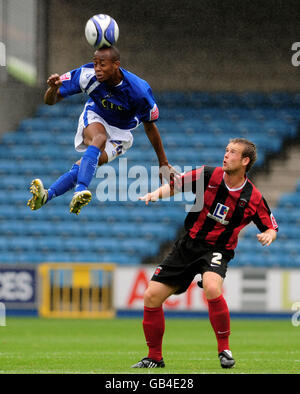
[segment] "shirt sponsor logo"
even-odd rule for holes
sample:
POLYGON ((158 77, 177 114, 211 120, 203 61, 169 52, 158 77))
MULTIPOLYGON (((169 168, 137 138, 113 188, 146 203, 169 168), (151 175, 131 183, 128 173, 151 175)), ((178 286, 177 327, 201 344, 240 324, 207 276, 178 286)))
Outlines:
POLYGON ((104 98, 100 100, 102 101, 101 102, 102 106, 105 110, 110 110, 123 111, 125 108, 121 105, 116 104, 104 98))
POLYGON ((218 203, 213 213, 214 214, 209 213, 206 215, 210 218, 224 225, 226 225, 230 222, 225 220, 225 219, 229 211, 229 207, 226 206, 220 203, 218 203))

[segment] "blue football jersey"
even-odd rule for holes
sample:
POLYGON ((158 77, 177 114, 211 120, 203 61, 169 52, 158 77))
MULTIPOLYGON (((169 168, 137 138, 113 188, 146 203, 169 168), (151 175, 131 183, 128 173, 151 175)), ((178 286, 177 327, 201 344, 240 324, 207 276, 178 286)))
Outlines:
POLYGON ((59 89, 61 96, 64 97, 85 92, 90 98, 87 103, 93 104, 93 111, 100 115, 108 124, 126 130, 135 128, 142 122, 154 121, 158 119, 159 113, 150 85, 144 80, 132 73, 122 68, 119 68, 123 75, 123 79, 119 85, 113 87, 109 86, 104 82, 98 82, 96 77, 93 63, 88 63, 61 76, 62 85, 59 89))

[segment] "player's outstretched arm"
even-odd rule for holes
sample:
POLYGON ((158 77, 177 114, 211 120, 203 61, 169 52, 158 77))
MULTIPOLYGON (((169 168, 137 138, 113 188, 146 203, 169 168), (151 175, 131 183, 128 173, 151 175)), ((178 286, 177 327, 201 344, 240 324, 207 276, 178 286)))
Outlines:
POLYGON ((148 193, 145 195, 141 197, 139 197, 139 200, 145 201, 146 205, 148 205, 150 201, 151 202, 154 202, 158 200, 159 199, 166 198, 174 195, 174 188, 170 186, 170 185, 166 183, 159 188, 152 192, 148 193))
POLYGON ((272 229, 269 229, 264 232, 259 234, 257 234, 257 238, 260 243, 264 246, 268 246, 273 242, 275 241, 277 236, 277 232, 276 231, 272 229))
POLYGON ((152 145, 156 153, 159 162, 159 166, 167 166, 168 162, 164 149, 160 134, 157 127, 155 123, 151 122, 144 122, 143 125, 148 138, 152 145))
POLYGON ((52 105, 53 105, 62 100, 63 97, 60 95, 59 88, 62 84, 60 77, 58 74, 54 74, 50 75, 47 81, 47 83, 49 87, 46 92, 44 96, 44 100, 45 104, 52 105))
POLYGON ((181 175, 176 169, 169 164, 165 153, 161 137, 158 129, 155 123, 151 122, 144 122, 143 125, 148 138, 154 149, 156 153, 158 159, 160 170, 160 179, 163 184, 163 177, 169 183, 170 181, 179 179, 181 175))

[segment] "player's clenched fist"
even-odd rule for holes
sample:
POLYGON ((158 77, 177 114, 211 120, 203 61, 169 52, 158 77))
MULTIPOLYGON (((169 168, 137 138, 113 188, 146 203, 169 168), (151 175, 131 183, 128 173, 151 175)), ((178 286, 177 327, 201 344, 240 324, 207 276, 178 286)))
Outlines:
POLYGON ((61 82, 60 77, 57 73, 55 74, 50 75, 48 79, 47 78, 47 83, 49 87, 54 88, 59 88, 62 84, 62 80, 61 82))
POLYGON ((276 234, 275 230, 270 229, 262 233, 258 234, 257 233, 257 238, 260 243, 264 246, 269 246, 276 238, 276 234))

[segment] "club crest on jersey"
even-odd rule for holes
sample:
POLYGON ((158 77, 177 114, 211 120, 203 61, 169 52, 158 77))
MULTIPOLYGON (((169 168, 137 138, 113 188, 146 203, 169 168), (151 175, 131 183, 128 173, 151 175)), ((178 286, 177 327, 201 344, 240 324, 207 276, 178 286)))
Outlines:
POLYGON ((241 208, 245 208, 248 202, 246 199, 242 198, 239 200, 238 206, 241 208))
POLYGON ((226 225, 230 222, 225 220, 227 215, 229 211, 229 207, 226 206, 220 203, 218 203, 214 210, 213 214, 209 213, 206 215, 210 218, 224 225, 226 225))
POLYGON ((161 273, 162 268, 163 267, 159 266, 155 269, 154 275, 156 276, 159 275, 160 271, 161 273))

